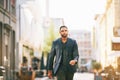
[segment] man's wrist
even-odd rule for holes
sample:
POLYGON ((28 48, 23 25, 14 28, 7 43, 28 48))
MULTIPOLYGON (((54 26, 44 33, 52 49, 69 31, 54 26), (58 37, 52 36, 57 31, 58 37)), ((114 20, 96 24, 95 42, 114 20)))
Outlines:
POLYGON ((77 60, 73 60, 75 61, 76 64, 77 62, 77 60))
POLYGON ((48 70, 48 76, 51 80, 52 76, 52 70, 48 70))
POLYGON ((48 70, 48 74, 52 74, 52 70, 48 70))

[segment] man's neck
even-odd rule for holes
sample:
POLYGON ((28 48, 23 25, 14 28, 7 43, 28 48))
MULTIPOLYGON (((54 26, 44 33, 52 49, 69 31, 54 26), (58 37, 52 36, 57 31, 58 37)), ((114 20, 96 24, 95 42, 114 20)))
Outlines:
POLYGON ((61 38, 62 42, 65 43, 67 42, 67 38, 61 38))

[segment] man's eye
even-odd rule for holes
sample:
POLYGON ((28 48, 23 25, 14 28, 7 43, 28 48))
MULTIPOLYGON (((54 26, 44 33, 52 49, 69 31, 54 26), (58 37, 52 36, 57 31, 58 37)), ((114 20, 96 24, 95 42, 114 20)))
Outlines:
POLYGON ((64 30, 61 30, 61 32, 64 32, 64 30))

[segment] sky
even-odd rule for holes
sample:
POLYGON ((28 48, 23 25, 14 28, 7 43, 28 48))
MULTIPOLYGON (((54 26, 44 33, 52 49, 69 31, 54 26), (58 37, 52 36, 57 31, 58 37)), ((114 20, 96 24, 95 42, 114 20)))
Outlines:
POLYGON ((89 30, 94 24, 94 18, 95 14, 100 14, 104 13, 105 9, 105 6, 106 0, 49 0, 49 16, 55 18, 63 18, 64 20, 65 25, 70 29, 74 29, 72 30, 79 29, 87 29, 89 30))

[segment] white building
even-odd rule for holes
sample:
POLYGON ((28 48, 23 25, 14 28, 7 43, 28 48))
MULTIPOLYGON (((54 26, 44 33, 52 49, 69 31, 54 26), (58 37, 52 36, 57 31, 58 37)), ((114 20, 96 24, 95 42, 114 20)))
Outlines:
POLYGON ((96 38, 96 42, 97 54, 99 54, 98 57, 99 55, 99 60, 102 64, 102 66, 103 68, 107 66, 111 65, 115 68, 117 68, 119 64, 119 61, 118 63, 120 56, 120 33, 119 35, 120 31, 120 14, 119 16, 120 12, 120 4, 119 0, 105 0, 107 1, 106 4, 106 9, 104 14, 102 15, 97 15, 95 19, 96 21, 95 30, 96 28, 96 33, 95 33, 97 37, 96 38))
POLYGON ((41 55, 41 48, 43 43, 43 39, 44 35, 43 37, 44 32, 43 34, 42 21, 42 11, 43 10, 39 9, 42 5, 41 6, 40 0, 25 0, 27 1, 21 0, 17 0, 17 35, 18 51, 17 49, 19 56, 18 64, 20 64, 22 61, 22 56, 26 56, 28 59, 28 63, 29 65, 31 60, 31 56, 35 56, 40 57, 41 55))
POLYGON ((79 65, 78 63, 79 67, 82 66, 86 66, 84 65, 90 66, 90 64, 94 57, 92 45, 92 36, 90 31, 84 30, 73 30, 75 31, 70 31, 70 37, 71 37, 77 41, 79 53, 79 65))

